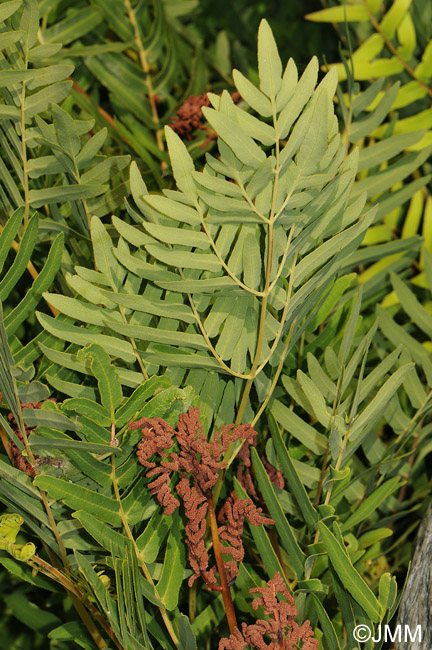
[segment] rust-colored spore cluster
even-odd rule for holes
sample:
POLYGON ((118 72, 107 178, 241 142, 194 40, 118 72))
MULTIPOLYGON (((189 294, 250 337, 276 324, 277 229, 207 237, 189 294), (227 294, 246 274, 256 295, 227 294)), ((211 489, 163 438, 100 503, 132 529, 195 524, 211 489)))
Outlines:
POLYGON ((202 122, 202 107, 211 105, 206 93, 202 94, 197 96, 192 95, 187 98, 179 109, 176 114, 177 116, 172 118, 170 126, 182 139, 189 141, 194 139, 194 132, 199 128, 204 130, 205 126, 202 122))
POLYGON ((142 440, 137 449, 137 456, 140 463, 151 470, 147 474, 148 477, 158 475, 156 479, 149 484, 150 493, 156 496, 160 504, 164 507, 166 516, 172 514, 181 503, 174 496, 169 485, 172 471, 171 467, 171 463, 164 461, 160 462, 160 467, 156 467, 156 463, 148 460, 154 455, 157 454, 163 458, 167 458, 168 454, 165 450, 170 449, 173 445, 174 430, 166 421, 161 418, 143 418, 128 425, 130 429, 142 429, 142 440))
MULTIPOLYGON (((214 139, 218 136, 203 123, 202 107, 211 105, 206 92, 197 96, 192 95, 187 98, 177 112, 175 117, 171 118, 171 122, 169 126, 183 139, 189 141, 195 139, 196 135, 195 133, 198 128, 208 133, 206 140, 199 146, 202 148, 206 146, 210 140, 214 139)), ((234 103, 241 101, 241 97, 238 92, 234 92, 231 96, 234 103)))
MULTIPOLYGON (((220 433, 216 433, 210 443, 204 434, 198 407, 191 407, 188 412, 180 415, 176 431, 162 418, 144 418, 129 425, 131 429, 142 428, 143 438, 137 449, 138 461, 148 469, 147 477, 155 479, 149 484, 149 489, 163 507, 166 515, 172 514, 181 503, 173 493, 172 480, 177 471, 180 476, 175 489, 183 504, 187 521, 186 526, 186 542, 189 552, 189 562, 194 572, 189 581, 190 586, 200 575, 208 586, 216 588, 216 567, 209 568, 209 558, 204 541, 206 530, 206 517, 213 490, 221 471, 226 465, 222 460, 223 455, 233 441, 244 440, 239 456, 249 472, 250 464, 250 446, 254 444, 257 433, 249 424, 223 426, 220 433), (158 463, 150 460, 155 454, 160 457, 158 463)), ((224 564, 228 579, 231 584, 238 575, 238 563, 243 560, 244 552, 242 538, 244 522, 247 517, 252 525, 273 524, 273 520, 262 515, 262 509, 257 507, 250 498, 242 501, 233 492, 220 511, 218 534, 221 541, 227 543, 221 547, 222 554, 232 557, 224 564)))
POLYGON ((244 550, 242 538, 245 519, 247 518, 252 525, 257 526, 264 524, 274 524, 273 520, 262 515, 262 509, 256 507, 250 498, 246 500, 239 499, 234 491, 226 501, 219 513, 218 518, 219 522, 223 524, 218 530, 219 537, 221 541, 227 542, 228 546, 222 546, 222 554, 231 556, 232 560, 224 563, 228 576, 228 582, 232 585, 238 574, 238 567, 244 558, 244 550))
POLYGON ((245 440, 240 454, 242 459, 246 458, 247 451, 257 435, 256 431, 248 424, 244 424, 237 427, 233 425, 222 427, 222 433, 217 432, 210 443, 204 435, 198 407, 191 407, 188 412, 180 415, 176 431, 164 420, 160 418, 144 418, 129 425, 130 430, 142 428, 143 437, 137 451, 138 460, 145 467, 149 468, 148 477, 159 475, 149 486, 160 502, 165 508, 165 514, 171 514, 175 509, 172 504, 168 506, 160 500, 162 486, 169 483, 172 473, 178 471, 192 475, 197 489, 207 498, 216 483, 220 472, 225 466, 221 459, 224 453, 232 442, 240 439, 245 440), (157 465, 149 460, 156 453, 164 459, 157 465), (180 454, 172 449, 177 442, 180 454))
POLYGON ((252 605, 255 610, 262 606, 267 619, 259 619, 253 624, 243 623, 241 632, 238 628, 228 639, 222 639, 219 643, 219 650, 244 650, 250 647, 259 650, 317 650, 320 642, 314 637, 310 622, 306 620, 300 627, 294 619, 298 612, 292 598, 281 575, 278 571, 272 580, 268 581, 266 587, 250 589, 250 593, 261 594, 254 599, 252 605), (278 594, 282 595, 285 600, 279 600, 278 594))

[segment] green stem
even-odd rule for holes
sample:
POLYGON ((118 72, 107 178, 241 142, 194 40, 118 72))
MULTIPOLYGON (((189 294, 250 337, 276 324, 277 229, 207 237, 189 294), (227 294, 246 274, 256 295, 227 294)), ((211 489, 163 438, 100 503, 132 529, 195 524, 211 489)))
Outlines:
MULTIPOLYGON (((346 449, 348 443, 351 425, 351 420, 348 424, 343 440, 342 444, 335 466, 335 471, 339 470, 342 464, 346 449)), ((332 482, 327 492, 324 504, 329 505, 331 498, 334 482, 332 482)), ((305 574, 305 579, 309 579, 313 568, 313 564, 312 563, 305 574)), ((317 529, 313 543, 316 544, 319 540, 320 534, 317 529)))
MULTIPOLYGON (((123 527, 129 540, 130 540, 144 576, 154 590, 155 596, 159 599, 155 585, 139 550, 134 537, 131 531, 126 515, 124 514, 117 481, 115 473, 115 461, 113 456, 112 459, 112 467, 111 478, 115 497, 119 507, 119 512, 123 527)), ((179 641, 166 611, 163 607, 158 607, 166 628, 173 643, 178 650, 179 648, 179 641)))
MULTIPOLYGON (((258 327, 257 341, 251 369, 243 390, 236 416, 235 425, 241 425, 252 387, 257 375, 261 372, 265 364, 259 364, 264 340, 265 322, 267 313, 268 299, 271 290, 275 285, 271 283, 271 273, 273 264, 274 244, 274 225, 281 211, 277 212, 277 203, 280 166, 280 148, 279 139, 276 139, 275 150, 275 165, 271 207, 268 222, 267 245, 267 255, 264 286, 262 294, 258 327)), ((258 419, 268 402, 274 389, 283 366, 284 357, 288 346, 287 341, 285 346, 275 379, 264 403, 264 407, 259 410, 258 417, 254 417, 254 423, 258 419)), ((237 454, 242 445, 238 441, 230 444, 222 460, 229 465, 237 454)), ((221 471, 213 493, 215 502, 217 502, 223 483, 225 471, 221 471)), ((288 303, 291 293, 293 277, 290 277, 290 286, 288 290, 288 303)), ((273 119, 275 131, 277 126, 276 113, 274 108, 273 119)), ((283 320, 287 314, 284 308, 283 320)), ((287 238, 290 243, 292 234, 287 238)), ((287 338, 289 342, 292 331, 287 338)), ((285 252, 288 256, 288 245, 285 252)))
MULTIPOLYGON (((247 404, 251 389, 257 374, 264 339, 265 321, 267 313, 267 309, 271 271, 273 259, 274 231, 273 222, 271 218, 268 228, 267 264, 266 268, 265 285, 261 302, 257 341, 254 358, 251 369, 249 378, 246 382, 239 405, 235 422, 236 425, 241 424, 247 404)), ((273 191, 272 213, 273 215, 276 194, 277 190, 277 185, 278 175, 276 174, 273 191)), ((278 145, 277 147, 277 171, 278 169, 278 145)))
MULTIPOLYGON (((335 466, 335 471, 339 470, 342 464, 346 449, 348 443, 351 425, 351 420, 348 424, 343 440, 342 444, 335 466)), ((324 503, 325 505, 329 505, 331 498, 334 485, 334 482, 332 482, 327 492, 326 497, 324 503)))
MULTIPOLYGON (((338 378, 335 396, 333 401, 331 422, 330 423, 330 429, 328 438, 329 440, 332 432, 332 428, 337 409, 339 407, 341 395, 341 388, 343 381, 344 374, 345 370, 343 368, 342 374, 340 374, 338 378)), ((327 468, 328 457, 330 452, 330 446, 328 443, 326 450, 321 470, 317 493, 315 500, 315 507, 318 507, 320 500, 322 492, 325 473, 327 468)))
MULTIPOLYGON (((27 152, 25 134, 26 131, 25 126, 25 105, 26 91, 25 80, 22 87, 20 114, 21 140, 22 162, 23 179, 24 201, 24 207, 23 226, 25 231, 27 227, 29 218, 29 188, 28 175, 27 152)), ((27 55, 25 58, 25 70, 28 66, 27 61, 27 55)))
MULTIPOLYGON (((293 284, 294 276, 294 271, 297 259, 297 253, 296 251, 290 273, 290 277, 285 304, 277 334, 270 350, 266 358, 261 364, 257 370, 258 375, 266 365, 271 358, 278 345, 280 340, 282 336, 283 330, 291 299, 292 293, 293 284)), ((287 350, 287 346, 285 346, 285 355, 287 350)), ((284 360, 284 355, 282 355, 282 359, 284 360)), ((291 337, 291 333, 289 336, 291 337)))
POLYGON ((201 225, 218 260, 221 265, 228 275, 239 287, 255 296, 260 297, 264 295, 264 292, 257 291, 249 287, 245 284, 231 271, 229 267, 225 262, 222 256, 217 247, 215 242, 208 229, 198 202, 196 202, 196 210, 200 213, 201 217, 201 225))
POLYGON ((280 360, 269 391, 265 399, 257 413, 252 421, 252 426, 254 426, 262 414, 271 398, 275 388, 280 375, 282 371, 286 355, 296 323, 296 319, 294 319, 292 323, 286 339, 282 355, 280 360))
POLYGON ((116 637, 112 629, 101 615, 100 613, 71 581, 66 575, 36 555, 27 563, 31 566, 39 570, 51 579, 62 585, 69 595, 74 606, 94 641, 99 650, 103 650, 108 647, 105 641, 100 634, 85 608, 89 610, 119 650, 125 650, 116 637))
MULTIPOLYGON (((243 379, 245 379, 250 376, 237 373, 229 368, 218 354, 213 346, 200 318, 198 311, 196 308, 193 298, 191 294, 187 294, 188 299, 195 318, 198 326, 210 352, 216 360, 222 369, 233 376, 243 379)), ((183 277, 184 277, 182 273, 179 274, 183 277)))
POLYGON ((123 0, 128 13, 129 20, 132 26, 134 32, 135 42, 138 50, 138 54, 141 67, 145 75, 145 83, 147 87, 148 97, 154 123, 157 128, 156 133, 156 142, 160 151, 164 152, 164 147, 162 135, 162 131, 160 128, 160 120, 156 105, 156 95, 153 88, 150 72, 150 67, 141 37, 136 15, 132 7, 130 0, 123 0))
MULTIPOLYGON (((271 273, 273 261, 274 231, 274 224, 277 217, 276 212, 276 204, 278 192, 280 165, 279 159, 280 153, 280 147, 279 140, 276 138, 275 151, 275 175, 272 193, 272 201, 268 223, 267 246, 267 258, 265 274, 265 280, 261 304, 260 315, 255 353, 250 373, 250 377, 246 382, 238 409, 235 424, 241 424, 253 383, 258 373, 257 372, 264 339, 264 335, 265 323, 267 312, 268 297, 271 283, 271 273)), ((277 125, 276 112, 273 105, 273 121, 275 132, 277 125)))

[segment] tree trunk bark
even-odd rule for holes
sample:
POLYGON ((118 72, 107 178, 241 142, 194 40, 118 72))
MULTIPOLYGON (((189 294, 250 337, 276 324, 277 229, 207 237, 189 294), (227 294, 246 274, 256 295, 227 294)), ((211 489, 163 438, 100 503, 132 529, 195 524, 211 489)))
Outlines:
POLYGON ((414 641, 408 640, 397 643, 397 650, 424 650, 432 648, 432 504, 431 502, 419 529, 417 537, 414 555, 404 593, 402 597, 397 616, 397 624, 402 625, 402 639, 404 639, 405 626, 408 626, 413 635, 420 624, 422 635, 421 640, 416 636, 414 641))

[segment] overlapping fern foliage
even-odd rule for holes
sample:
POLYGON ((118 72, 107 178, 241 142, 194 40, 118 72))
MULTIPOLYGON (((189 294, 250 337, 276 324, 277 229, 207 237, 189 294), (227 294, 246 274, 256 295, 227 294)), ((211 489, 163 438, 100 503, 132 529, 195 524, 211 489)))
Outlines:
MULTIPOLYGON (((378 154, 374 165, 381 164, 380 174, 373 174, 374 179, 364 180, 364 186, 380 205, 377 216, 378 223, 370 229, 363 244, 376 245, 398 238, 399 244, 420 232, 424 238, 427 248, 431 253, 431 228, 432 200, 430 194, 430 159, 432 139, 432 91, 430 85, 432 77, 431 16, 430 3, 422 0, 412 1, 396 0, 386 3, 372 1, 355 4, 339 1, 335 6, 307 15, 308 20, 336 23, 344 40, 346 61, 329 65, 338 71, 338 77, 341 82, 349 78, 347 92, 339 97, 345 117, 346 129, 350 141, 359 145, 364 160, 359 167, 360 179, 366 174, 368 162, 378 154), (380 123, 373 124, 372 110, 390 114, 380 123), (396 165, 389 165, 391 158, 403 151, 408 152, 402 162, 396 159, 396 165), (368 111, 370 120, 358 125, 359 111, 368 111), (383 90, 384 83, 394 84, 387 102, 383 90), (404 174, 411 177, 410 182, 401 183, 404 174), (379 183, 383 173, 387 176, 385 185, 379 183), (374 81, 366 93, 365 82, 374 81), (409 201, 409 210, 402 208, 409 201), (357 82, 357 88, 353 88, 353 81, 357 82)), ((389 248, 389 255, 377 262, 360 276, 362 282, 380 283, 380 274, 400 270, 403 262, 399 253, 389 248)), ((410 280, 417 286, 427 287, 422 255, 418 267, 410 280)), ((386 297, 387 306, 397 297, 394 293, 386 297)), ((381 297, 386 293, 382 288, 381 297)))
MULTIPOLYGON (((50 57, 55 63, 73 62, 75 66, 72 91, 66 103, 70 113, 77 119, 94 118, 99 128, 108 128, 110 144, 137 156, 148 184, 152 189, 163 187, 165 183, 161 171, 168 162, 163 135, 163 126, 176 116, 176 112, 190 96, 198 96, 205 91, 215 59, 204 52, 203 43, 191 25, 198 6, 197 0, 156 0, 135 5, 128 0, 101 2, 84 0, 71 6, 67 3, 39 3, 42 19, 40 37, 42 42, 48 44, 60 43, 64 46, 50 57)), ((193 143, 195 156, 203 155, 203 151, 193 143)))
MULTIPOLYGON (((263 20, 258 35, 258 86, 236 69, 233 73, 239 104, 226 92, 208 95, 211 104, 202 111, 212 136, 202 169, 180 137, 153 114, 157 100, 190 59, 175 4, 160 0, 149 7, 97 2, 64 12, 64 4, 20 0, 0 4, 2 31, 0 128, 2 141, 0 172, 3 229, 0 238, 0 296, 8 309, 0 325, 0 389, 2 393, 0 499, 8 512, 0 518, 1 563, 21 585, 6 600, 9 610, 32 630, 34 646, 99 648, 188 650, 274 647, 351 650, 355 625, 388 623, 398 606, 395 571, 405 571, 408 555, 397 556, 397 538, 418 505, 410 487, 413 474, 426 495, 429 481, 424 461, 430 447, 429 402, 432 377, 429 312, 396 273, 390 277, 396 296, 375 311, 370 305, 385 295, 389 270, 406 273, 422 242, 413 229, 402 241, 368 241, 368 236, 427 185, 429 177, 409 178, 431 153, 419 144, 425 133, 392 133, 392 114, 399 87, 376 83, 363 91, 349 83, 350 102, 339 123, 333 108, 338 76, 333 69, 318 82, 318 62, 314 57, 300 76, 293 59, 283 66, 269 25, 263 20), (101 155, 107 133, 81 117, 90 108, 84 93, 71 94, 70 74, 87 93, 88 69, 103 77, 123 118, 114 126, 127 140, 127 127, 140 121, 145 147, 132 147, 149 169, 144 172, 126 155, 101 155), (121 88, 126 79, 138 79, 138 61, 147 83, 143 112, 124 104, 121 88), (90 29, 110 26, 120 41, 86 42, 90 29), (38 332, 21 333, 38 304, 38 332), (58 59, 84 57, 76 72, 58 59), (374 262, 385 265, 380 273, 357 270, 374 262), (146 65, 166 61, 160 78, 146 65), (128 47, 135 53, 136 64, 120 56, 128 47), (52 594, 46 607, 39 598, 46 589, 52 594), (18 283, 22 299, 11 292, 18 283), (385 126, 379 142, 371 140, 385 126), (27 291, 29 271, 35 280, 27 291)), ((424 251, 422 287, 432 283, 430 255, 424 251)), ((362 647, 377 650, 383 645, 370 640, 362 647)))

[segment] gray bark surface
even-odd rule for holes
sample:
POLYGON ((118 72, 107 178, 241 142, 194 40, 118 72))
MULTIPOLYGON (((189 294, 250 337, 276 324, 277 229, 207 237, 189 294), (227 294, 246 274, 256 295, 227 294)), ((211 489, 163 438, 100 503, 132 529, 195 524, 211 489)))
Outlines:
POLYGON ((417 639, 413 642, 401 642, 397 644, 397 650, 432 650, 432 504, 430 504, 419 529, 416 541, 414 556, 411 564, 410 571, 404 593, 402 597, 397 616, 397 624, 409 626, 413 633, 419 624, 422 628, 422 638, 421 642, 417 639))

